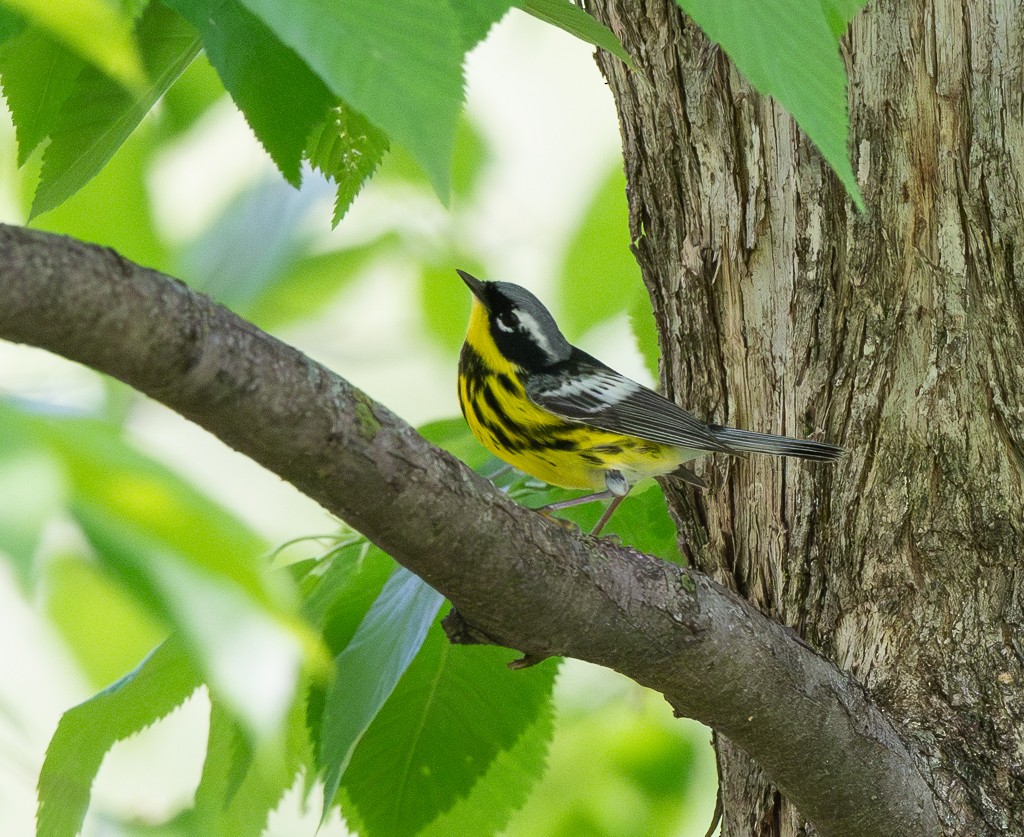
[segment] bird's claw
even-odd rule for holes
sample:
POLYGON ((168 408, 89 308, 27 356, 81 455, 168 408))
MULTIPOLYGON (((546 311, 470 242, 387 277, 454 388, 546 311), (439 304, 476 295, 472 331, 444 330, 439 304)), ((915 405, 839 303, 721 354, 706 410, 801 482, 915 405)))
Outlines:
POLYGON ((567 530, 573 532, 577 532, 581 531, 579 526, 573 521, 558 517, 554 515, 552 510, 542 508, 534 510, 539 514, 543 516, 551 522, 558 524, 567 530))

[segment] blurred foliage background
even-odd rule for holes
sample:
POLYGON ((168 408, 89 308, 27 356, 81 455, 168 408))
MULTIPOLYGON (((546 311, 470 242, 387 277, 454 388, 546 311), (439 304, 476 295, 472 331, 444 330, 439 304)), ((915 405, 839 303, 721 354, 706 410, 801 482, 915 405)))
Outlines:
MULTIPOLYGON (((283 181, 229 100, 202 54, 95 179, 64 204, 33 219, 32 226, 111 246, 130 259, 179 277, 332 368, 483 470, 496 467, 464 433, 454 393, 455 366, 470 300, 453 267, 529 286, 549 304, 570 339, 630 376, 649 383, 657 373, 656 337, 647 298, 629 249, 624 183, 613 104, 585 44, 513 11, 468 58, 468 109, 458 132, 450 207, 441 206, 417 164, 395 147, 337 229, 330 228, 333 187, 308 170, 298 191, 283 181)), ((351 637, 327 608, 313 613, 304 585, 329 574, 319 560, 340 529, 318 506, 192 425, 114 381, 35 350, 0 343, 0 627, 0 834, 32 834, 39 772, 61 713, 133 670, 171 630, 182 635, 232 720, 256 739, 294 712, 297 671, 316 685, 318 668, 351 637), (224 616, 247 630, 247 644, 225 644, 224 616), (325 627, 326 649, 305 620, 325 627)), ((524 783, 522 806, 503 827, 509 835, 703 835, 711 820, 716 782, 708 729, 673 717, 663 699, 612 673, 570 660, 558 670, 549 751, 514 757, 547 766, 539 783, 524 783)), ((84 833, 105 835, 202 833, 205 799, 194 800, 206 750, 225 727, 202 689, 157 724, 118 743, 93 741, 99 773, 84 833)), ((0 126, 0 218, 25 224, 41 162, 37 152, 20 168, 11 123, 0 126)), ((618 532, 668 559, 676 557, 672 528, 656 487, 623 504, 618 532)), ((321 805, 301 801, 313 778, 295 779, 279 765, 292 788, 271 815, 265 834, 316 834, 321 805)), ((533 506, 550 496, 542 487, 516 479, 507 488, 533 506)), ((433 822, 425 833, 467 833, 470 818, 433 822)), ((370 804, 354 805, 367 832, 385 833, 370 804)), ((342 785, 342 800, 360 794, 356 762, 342 785)), ((346 833, 335 812, 319 833, 346 833)), ((181 667, 183 701, 195 677, 181 667)), ((424 631, 438 610, 423 604, 424 631)), ((438 637, 435 624, 426 636, 424 655, 438 637)), ((384 574, 365 588, 380 593, 384 574)), ((334 590, 354 591, 347 576, 334 590)), ((394 833, 417 830, 405 822, 394 833)))

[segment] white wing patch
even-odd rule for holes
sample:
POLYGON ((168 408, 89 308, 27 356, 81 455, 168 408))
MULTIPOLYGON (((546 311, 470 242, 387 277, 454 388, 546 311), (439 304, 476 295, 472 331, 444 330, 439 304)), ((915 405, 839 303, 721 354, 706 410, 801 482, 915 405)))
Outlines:
POLYGON ((584 411, 598 412, 626 399, 640 390, 641 386, 635 382, 616 373, 608 373, 601 371, 565 380, 556 387, 546 392, 546 396, 562 399, 571 399, 584 411))

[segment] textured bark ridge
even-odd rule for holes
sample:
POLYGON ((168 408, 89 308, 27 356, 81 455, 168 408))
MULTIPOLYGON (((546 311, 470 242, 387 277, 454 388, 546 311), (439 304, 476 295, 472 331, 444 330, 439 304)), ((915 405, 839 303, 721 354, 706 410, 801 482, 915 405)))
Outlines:
MULTIPOLYGON (((636 75, 607 57, 600 60, 619 105, 635 246, 661 329, 667 390, 703 418, 765 431, 822 437, 850 448, 837 469, 758 458, 710 465, 713 489, 689 501, 695 513, 674 496, 694 564, 745 596, 860 679, 930 763, 936 792, 950 804, 945 830, 951 834, 1024 834, 1024 303, 1024 224, 1023 11, 1013 2, 872 3, 853 23, 842 47, 850 73, 851 150, 869 211, 858 216, 815 150, 774 103, 758 96, 669 0, 597 0, 588 6, 618 34, 640 67, 636 75)), ((813 834, 794 807, 765 782, 756 763, 719 735, 725 835, 813 834)))

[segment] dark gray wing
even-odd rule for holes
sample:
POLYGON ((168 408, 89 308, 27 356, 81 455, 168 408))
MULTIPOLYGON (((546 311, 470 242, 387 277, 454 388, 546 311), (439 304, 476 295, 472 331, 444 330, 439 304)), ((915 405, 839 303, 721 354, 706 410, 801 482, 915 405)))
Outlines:
POLYGON ((627 378, 579 350, 575 350, 570 359, 545 371, 531 374, 525 384, 527 395, 535 404, 561 417, 591 425, 608 431, 630 435, 655 442, 707 451, 733 452, 731 448, 716 439, 708 426, 683 409, 657 393, 627 378))

